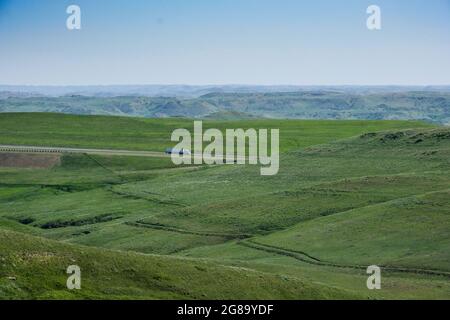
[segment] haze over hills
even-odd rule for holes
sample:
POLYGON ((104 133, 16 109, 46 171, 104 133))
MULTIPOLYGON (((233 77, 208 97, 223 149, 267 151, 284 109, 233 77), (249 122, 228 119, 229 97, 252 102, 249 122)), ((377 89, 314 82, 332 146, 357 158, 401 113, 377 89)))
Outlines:
POLYGON ((357 94, 380 93, 389 93, 415 91, 438 92, 450 92, 450 85, 434 86, 407 86, 391 85, 369 86, 359 85, 321 86, 311 85, 307 86, 291 85, 235 85, 232 84, 228 85, 99 85, 63 86, 29 85, 0 85, 0 93, 7 94, 11 96, 19 95, 55 96, 74 95, 111 97, 120 96, 147 96, 152 97, 156 96, 177 97, 198 97, 210 93, 260 93, 283 92, 324 91, 333 91, 357 94))
POLYGON ((260 86, 135 86, 73 87, 26 87, 0 86, 0 112, 52 112, 88 115, 114 115, 159 118, 174 117, 218 119, 240 119, 257 118, 280 119, 348 119, 371 120, 423 120, 443 124, 450 124, 450 87, 372 87, 368 86, 330 87, 260 86))

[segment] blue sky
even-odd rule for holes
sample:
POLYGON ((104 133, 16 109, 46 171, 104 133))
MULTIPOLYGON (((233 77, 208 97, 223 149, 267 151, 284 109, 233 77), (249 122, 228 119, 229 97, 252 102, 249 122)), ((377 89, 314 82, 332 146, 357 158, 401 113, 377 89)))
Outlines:
POLYGON ((0 84, 78 85, 101 84, 222 84, 375 85, 401 84, 408 85, 450 84, 450 0, 317 0, 311 1, 287 0, 33 0, 0 0, 0 84), (80 5, 82 12, 82 29, 78 31, 66 30, 66 7, 71 4, 80 5), (369 31, 366 27, 366 8, 372 4, 380 5, 382 12, 382 31, 369 31))

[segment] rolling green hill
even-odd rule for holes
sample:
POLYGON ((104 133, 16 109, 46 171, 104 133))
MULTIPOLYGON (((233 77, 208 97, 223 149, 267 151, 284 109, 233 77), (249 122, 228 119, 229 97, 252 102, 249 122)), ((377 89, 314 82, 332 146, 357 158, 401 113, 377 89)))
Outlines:
MULTIPOLYGON (((441 299, 450 297, 449 272, 450 258, 449 251, 450 129, 417 122, 399 121, 346 121, 243 120, 239 121, 207 121, 204 126, 223 129, 229 127, 280 127, 281 158, 279 174, 272 176, 260 176, 258 166, 174 166, 170 159, 108 156, 62 155, 59 164, 41 168, 0 167, 0 277, 0 297, 48 298, 254 298, 414 298, 441 299), (72 258, 87 274, 86 288, 75 295, 64 289, 64 267, 72 258), (365 267, 370 264, 383 266, 383 290, 367 291, 365 267), (39 289, 40 277, 32 275, 31 266, 50 279, 49 285, 39 289), (117 262, 119 267, 102 271, 102 266, 117 262), (202 272, 202 268, 213 269, 206 276, 202 272), (112 290, 105 279, 112 279, 112 290), (94 284, 95 276, 104 279, 94 284), (258 283, 258 276, 268 285, 258 283), (17 281, 6 278, 17 276, 17 281)), ((177 126, 192 127, 192 120, 182 119, 156 120, 98 116, 94 117, 27 113, 21 114, 0 114, 0 144, 31 144, 149 150, 160 150, 169 144, 170 131, 177 126)))
POLYGON ((339 297, 356 298, 356 296, 344 291, 316 284, 306 283, 294 278, 284 277, 237 267, 228 267, 202 261, 196 261, 189 259, 143 255, 70 245, 14 232, 0 230, 0 298, 17 299, 271 299, 275 298, 294 299, 335 299, 339 297), (74 264, 81 265, 81 290, 68 291, 66 287, 67 276, 66 271, 67 267, 74 264))

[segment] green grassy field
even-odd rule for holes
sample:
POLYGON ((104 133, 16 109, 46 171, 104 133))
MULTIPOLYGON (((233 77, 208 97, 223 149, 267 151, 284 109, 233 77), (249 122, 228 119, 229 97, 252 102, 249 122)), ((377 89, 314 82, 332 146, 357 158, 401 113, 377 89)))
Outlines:
MULTIPOLYGON (((281 148, 280 171, 276 176, 260 176, 258 166, 174 166, 169 158, 63 155, 61 164, 45 169, 0 167, 0 298, 191 298, 232 299, 249 298, 330 299, 341 298, 450 299, 450 201, 450 129, 418 122, 398 121, 335 121, 265 120, 217 121, 205 121, 205 127, 230 128, 279 128, 281 148), (65 267, 72 258, 86 273, 86 287, 75 293, 65 289, 65 267), (365 267, 373 264, 382 266, 382 290, 373 291, 366 288, 365 267), (43 275, 52 280, 40 287, 39 278, 43 275)), ((74 116, 51 114, 0 114, 0 144, 109 148, 160 151, 171 145, 170 134, 175 127, 192 127, 192 121, 185 119, 144 119, 95 116, 74 116)))
MULTIPOLYGON (((185 128, 193 132, 193 120, 177 118, 158 119, 102 116, 81 116, 45 113, 2 113, 0 117, 0 144, 10 144, 44 146, 88 147, 92 148, 161 151, 175 144, 169 140, 172 132, 176 128, 185 128)), ((223 130, 227 128, 278 128, 284 132, 280 138, 280 145, 281 151, 293 150, 307 146, 323 143, 336 139, 349 137, 364 132, 417 127, 429 127, 433 125, 415 121, 331 121, 313 120, 309 121, 289 120, 252 120, 218 121, 210 120, 204 122, 204 130, 211 128, 217 128, 223 130)))

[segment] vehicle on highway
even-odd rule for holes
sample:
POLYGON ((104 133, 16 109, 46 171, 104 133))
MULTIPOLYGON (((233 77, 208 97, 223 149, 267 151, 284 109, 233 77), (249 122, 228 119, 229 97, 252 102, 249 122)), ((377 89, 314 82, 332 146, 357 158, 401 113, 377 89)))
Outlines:
POLYGON ((183 149, 178 150, 178 149, 171 148, 167 148, 165 151, 166 154, 175 154, 186 155, 190 155, 191 153, 191 151, 187 149, 181 148, 183 149))

